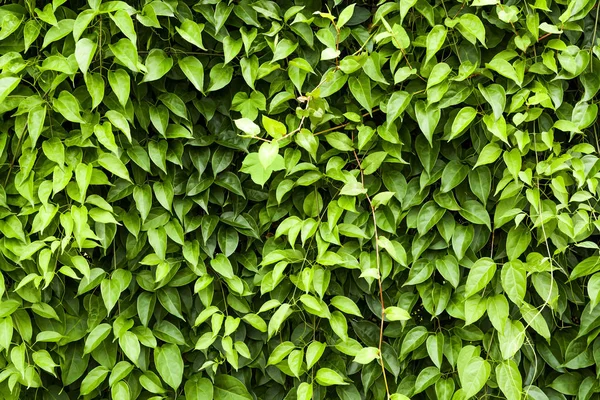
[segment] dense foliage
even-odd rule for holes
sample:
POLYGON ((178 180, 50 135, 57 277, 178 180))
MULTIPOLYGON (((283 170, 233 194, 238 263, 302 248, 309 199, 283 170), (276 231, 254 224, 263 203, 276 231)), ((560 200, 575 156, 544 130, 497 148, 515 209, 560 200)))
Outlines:
POLYGON ((422 398, 452 400, 476 398, 599 399, 600 348, 599 157, 597 92, 600 88, 597 0, 498 0, 300 1, 239 0, 53 1, 20 0, 0 6, 0 393, 2 399, 209 399, 226 400, 391 399, 422 398))

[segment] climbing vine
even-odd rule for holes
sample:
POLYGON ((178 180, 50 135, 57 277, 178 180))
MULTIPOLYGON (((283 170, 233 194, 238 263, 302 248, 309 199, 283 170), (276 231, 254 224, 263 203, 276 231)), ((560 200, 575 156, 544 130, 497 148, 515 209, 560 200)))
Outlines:
POLYGON ((503 398, 510 399, 595 399, 600 391, 600 300, 598 92, 600 88, 599 6, 596 0, 476 0, 322 1, 216 0, 54 1, 19 0, 0 4, 0 397, 4 399, 67 399, 367 400, 503 398))

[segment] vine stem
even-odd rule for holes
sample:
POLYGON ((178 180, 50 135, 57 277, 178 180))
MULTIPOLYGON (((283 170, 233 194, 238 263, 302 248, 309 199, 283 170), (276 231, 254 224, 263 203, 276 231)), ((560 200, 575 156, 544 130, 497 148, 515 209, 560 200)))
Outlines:
MULTIPOLYGON (((275 139, 279 141, 289 137, 297 133, 302 130, 306 118, 306 114, 301 117, 301 119, 298 128, 290 132, 278 139, 275 139)), ((308 109, 312 98, 312 97, 309 93, 305 96, 300 96, 298 99, 301 101, 306 101, 306 104, 304 110, 305 114, 308 109)), ((313 90, 314 91, 318 89, 321 86, 328 80, 323 78, 320 82, 313 90)))
MULTIPOLYGON (((378 241, 379 241, 375 208, 368 193, 364 192, 370 207, 372 218, 374 225, 376 260, 377 269, 379 273, 377 278, 378 282, 379 298, 381 306, 381 320, 379 332, 379 338, 378 349, 381 362, 381 366, 387 397, 388 400, 391 398, 382 352, 382 348, 385 316, 385 304, 383 295, 379 247, 378 241)), ((359 169, 361 178, 361 182, 364 189, 364 174, 360 160, 355 150, 352 150, 359 169)))
MULTIPOLYGON (((343 128, 352 123, 354 122, 352 120, 351 122, 347 122, 330 128, 320 131, 316 132, 314 135, 316 136, 343 128)), ((368 116, 372 114, 368 113, 365 113, 361 115, 363 118, 368 116)), ((374 113, 380 111, 378 108, 376 108, 371 111, 374 113)))
POLYGON ((23 140, 27 132, 23 132, 18 142, 16 151, 9 166, 9 167, 6 178, 4 184, 5 188, 7 185, 9 180, 17 158, 17 154, 20 152, 23 140))
MULTIPOLYGON (((590 48, 590 56, 592 55, 594 46, 594 40, 597 44, 596 34, 597 32, 598 22, 599 18, 600 6, 596 5, 596 11, 594 28, 592 38, 592 42, 590 48)), ((591 72, 593 72, 593 62, 592 64, 591 62, 590 67, 591 72)))
POLYGON ((550 36, 553 33, 547 33, 543 35, 538 38, 538 42, 550 36))

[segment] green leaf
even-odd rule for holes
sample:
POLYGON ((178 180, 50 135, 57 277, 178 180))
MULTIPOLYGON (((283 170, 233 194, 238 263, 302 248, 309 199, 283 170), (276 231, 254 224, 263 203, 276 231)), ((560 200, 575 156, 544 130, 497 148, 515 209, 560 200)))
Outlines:
POLYGON ((89 394, 99 386, 106 378, 108 376, 109 370, 103 366, 98 366, 89 372, 83 380, 81 384, 80 392, 83 396, 89 394))
POLYGON ((430 335, 427 339, 426 343, 427 351, 429 356, 433 362, 438 368, 438 372, 443 360, 444 336, 442 333, 439 333, 435 335, 430 335))
POLYGON ((86 122, 80 117, 81 108, 78 100, 70 93, 66 91, 62 91, 57 98, 53 100, 53 105, 56 110, 67 120, 71 122, 80 123, 86 122))
POLYGON ((506 249, 507 255, 509 260, 514 260, 516 259, 527 250, 531 241, 531 231, 526 227, 522 225, 517 226, 510 229, 507 236, 506 245, 506 249))
POLYGON ((444 257, 435 261, 436 268, 444 278, 450 282, 453 287, 458 287, 460 278, 460 271, 457 259, 450 255, 444 257))
POLYGON ((551 334, 547 323, 542 315, 539 310, 532 306, 527 303, 523 302, 520 306, 520 310, 523 317, 527 324, 532 328, 539 334, 544 338, 549 341, 551 338, 551 334))
POLYGON ((419 126, 422 132, 431 146, 433 146, 433 135, 441 117, 441 113, 439 109, 434 106, 427 106, 424 101, 417 101, 415 104, 415 115, 419 126))
POLYGON ((594 274, 588 282, 587 287, 587 291, 591 301, 590 305, 592 309, 596 307, 600 301, 600 274, 594 274))
MULTIPOLYGON (((92 108, 94 109, 98 107, 104 98, 105 86, 104 81, 102 77, 99 73, 87 73, 84 78, 86 87, 89 94, 92 99, 92 108)), ((75 118, 79 118, 76 115, 75 118)))
POLYGON ((44 350, 39 350, 32 353, 32 357, 35 364, 44 370, 49 372, 56 377, 54 370, 54 368, 58 366, 54 361, 52 357, 48 351, 44 350))
POLYGON ((427 35, 426 44, 426 54, 425 63, 426 63, 435 56, 437 52, 441 49, 445 41, 447 35, 447 31, 445 27, 441 25, 435 25, 427 35))
POLYGON ((477 39, 483 46, 487 48, 486 43, 486 35, 485 28, 483 24, 480 19, 476 15, 467 13, 462 15, 459 19, 459 23, 460 25, 468 35, 465 37, 474 44, 476 44, 475 39, 477 39))
POLYGON ((408 92, 402 91, 395 91, 391 96, 387 104, 387 123, 392 124, 395 120, 399 118, 410 103, 412 96, 408 92))
POLYGON ((147 71, 142 80, 142 82, 148 82, 157 80, 161 78, 170 71, 173 65, 173 59, 167 56, 167 54, 163 50, 157 49, 152 49, 149 53, 147 57, 145 62, 145 66, 147 71))
POLYGON ((353 361, 359 364, 369 364, 374 360, 380 358, 378 348, 374 347, 366 347, 361 349, 355 357, 353 361))
POLYGON ((339 15, 337 23, 337 28, 340 29, 352 18, 354 12, 355 6, 355 4, 352 4, 343 9, 339 15))
POLYGON ((95 125, 94 129, 94 133, 99 142, 106 148, 117 155, 119 151, 115 141, 115 138, 112 132, 112 127, 110 123, 105 123, 101 125, 99 124, 95 125))
POLYGON ((175 390, 177 390, 182 383, 184 368, 184 363, 178 346, 173 344, 166 344, 161 347, 157 347, 154 351, 154 360, 157 370, 161 377, 169 386, 175 390))
POLYGON ((75 57, 77 61, 79 68, 85 76, 87 72, 94 56, 96 52, 97 47, 97 43, 87 38, 82 38, 76 43, 75 50, 75 57))
POLYGON ((255 91, 255 82, 257 78, 258 74, 259 64, 258 58, 254 55, 249 58, 245 57, 241 57, 240 64, 242 75, 246 83, 255 91))
POLYGON ((125 107, 129 99, 130 89, 130 76, 125 70, 121 69, 116 69, 118 70, 108 72, 108 80, 109 84, 113 91, 116 95, 118 99, 120 104, 125 107))
POLYGON ((207 92, 216 91, 221 89, 230 83, 233 75, 234 70, 231 66, 227 66, 223 64, 217 64, 211 68, 209 75, 210 76, 210 80, 207 92))
POLYGON ((129 14, 123 10, 117 10, 113 15, 109 14, 112 20, 122 33, 135 44, 137 40, 137 36, 135 30, 133 21, 129 14))
POLYGON ((385 314, 386 318, 390 321, 403 321, 411 319, 410 314, 405 310, 399 307, 391 306, 385 308, 385 314))
POLYGON ((267 365, 274 365, 279 363, 286 357, 290 354, 292 350, 294 350, 295 346, 292 342, 286 341, 288 342, 283 342, 278 345, 271 353, 267 361, 267 365))
POLYGON ((202 32, 204 28, 204 24, 199 24, 190 19, 185 19, 180 26, 175 28, 181 37, 185 40, 199 48, 203 50, 207 50, 206 49, 203 44, 202 39, 202 32))
POLYGON ((234 275, 233 269, 231 264, 227 257, 222 254, 218 254, 210 263, 211 267, 218 273, 225 278, 229 279, 233 279, 234 275))
POLYGON ((235 58, 240 51, 242 47, 243 43, 242 39, 234 39, 230 36, 227 36, 223 41, 223 48, 225 57, 224 58, 224 64, 228 64, 232 60, 235 58))
POLYGON ((569 279, 572 280, 576 279, 580 277, 589 275, 594 274, 600 270, 600 256, 594 256, 586 258, 584 261, 579 262, 571 272, 569 279))
POLYGON ((419 393, 423 391, 435 383, 441 376, 439 369, 435 367, 426 367, 421 371, 417 377, 415 384, 415 393, 419 393))
POLYGON ((288 304, 284 302, 273 315, 269 321, 268 326, 268 334, 269 338, 273 336, 277 332, 278 332, 281 327, 283 323, 291 313, 290 308, 292 307, 288 304))
POLYGON ((469 171, 469 167, 462 163, 455 160, 451 160, 445 167, 442 173, 441 180, 441 189, 440 187, 442 193, 449 192, 461 183, 466 178, 469 171))
POLYGON ((520 372, 516 363, 510 359, 502 363, 497 365, 495 371, 498 384, 506 399, 511 400, 518 400, 522 398, 522 380, 520 372))
POLYGON ((476 117, 477 113, 475 109, 467 106, 462 108, 458 113, 455 118, 452 124, 450 137, 448 138, 451 140, 459 136, 466 130, 476 117))
POLYGON ((469 297, 483 289, 492 279, 496 270, 496 263, 490 258, 480 258, 472 265, 467 278, 465 289, 465 297, 469 297))
POLYGON ((428 89, 443 82, 447 78, 451 71, 451 67, 447 64, 442 62, 435 65, 432 69, 428 78, 427 83, 427 89, 428 89))
POLYGON ((490 217, 486 209, 482 204, 475 200, 469 200, 464 203, 460 211, 460 215, 472 223, 477 224, 486 225, 491 231, 491 224, 490 217))
POLYGON ((499 158, 502 153, 502 149, 495 143, 489 143, 482 149, 475 165, 477 167, 482 165, 486 165, 495 162, 499 158))
POLYGON ((465 393, 466 399, 475 396, 484 386, 491 372, 491 365, 480 357, 473 357, 468 361, 462 370, 459 367, 459 376, 462 388, 465 393))
POLYGON ((484 205, 487 203, 491 190, 492 182, 492 178, 491 174, 490 169, 484 166, 476 168, 470 171, 468 177, 469 185, 471 190, 484 205))
POLYGON ((422 326, 418 326, 413 328, 407 333, 402 342, 400 356, 401 359, 404 359, 407 355, 415 350, 421 346, 426 340, 428 336, 428 333, 426 328, 422 326))
POLYGON ((75 24, 75 20, 71 19, 62 19, 52 26, 48 30, 44 36, 44 40, 42 46, 43 49, 52 43, 59 40, 63 38, 72 32, 75 24))
POLYGON ((499 58, 495 58, 485 65, 486 67, 509 79, 513 80, 516 84, 520 86, 522 85, 522 81, 517 74, 514 67, 507 61, 503 59, 499 58))
MULTIPOLYGON (((269 135, 275 139, 278 139, 282 137, 286 134, 287 130, 284 124, 276 120, 270 118, 264 115, 262 117, 262 123, 264 128, 269 135)), ((275 141, 271 143, 276 143, 275 141)))
POLYGON ((188 56, 178 61, 178 64, 182 71, 195 88, 202 93, 204 93, 204 68, 201 62, 197 58, 192 56, 188 56))
POLYGON ((330 304, 332 305, 341 311, 347 314, 351 314, 359 317, 363 317, 356 303, 349 298, 345 296, 335 296, 330 300, 330 304))
POLYGON ((209 379, 205 378, 200 378, 196 376, 193 378, 186 381, 184 389, 186 399, 197 400, 204 400, 213 399, 214 388, 212 383, 209 379))
POLYGON ((142 186, 135 186, 133 190, 133 198, 135 202, 137 210, 139 211, 142 223, 145 221, 149 214, 152 206, 152 191, 149 185, 144 185, 142 186))
POLYGON ((527 285, 527 278, 525 269, 522 263, 513 261, 503 265, 501 273, 501 280, 502 286, 509 299, 518 306, 520 306, 525 296, 527 285))
POLYGON ((139 360, 141 350, 139 341, 136 335, 129 331, 127 331, 119 337, 119 345, 127 357, 136 365, 138 365, 138 358, 139 360))
POLYGON ((482 85, 478 85, 480 92, 485 99, 492 107, 493 112, 495 121, 502 117, 506 104, 506 96, 505 89, 501 85, 497 84, 492 84, 484 88, 482 85))
POLYGON ((109 44, 109 48, 116 58, 121 64, 129 69, 134 72, 140 72, 137 49, 134 43, 130 39, 126 38, 121 38, 117 43, 113 44, 109 44))
POLYGON ((104 279, 101 284, 101 290, 102 298, 104 302, 107 311, 109 314, 116 304, 119 299, 121 291, 121 288, 119 284, 116 280, 108 279, 104 279))
POLYGON ((157 291, 159 303, 171 314, 174 315, 183 320, 185 320, 181 313, 181 302, 180 297, 177 291, 172 288, 164 288, 157 291))
POLYGON ((114 126, 122 132, 123 132, 130 142, 132 141, 131 133, 128 121, 122 114, 117 111, 108 110, 105 115, 114 126))
POLYGON ((417 218, 417 229, 420 235, 425 235, 438 223, 445 213, 445 209, 441 208, 434 201, 430 201, 425 203, 419 211, 417 218))
POLYGON ((348 383, 344 381, 343 377, 335 371, 329 368, 321 368, 316 372, 315 379, 317 383, 323 386, 342 385, 348 385, 348 383))
POLYGON ((306 350, 306 359, 307 369, 312 368, 319 360, 323 354, 326 348, 326 344, 316 341, 312 341, 308 346, 306 350))
POLYGON ((4 102, 7 96, 20 84, 21 78, 14 76, 4 76, 0 75, 0 102, 4 102))
POLYGON ((253 121, 248 118, 242 118, 234 120, 236 127, 246 134, 252 136, 258 136, 260 133, 260 127, 253 122, 253 121))
POLYGON ((214 382, 214 400, 252 400, 253 398, 247 390, 245 385, 237 379, 228 375, 216 375, 214 382))
POLYGON ((349 87, 352 94, 363 108, 367 110, 370 114, 372 111, 372 107, 371 88, 370 81, 367 75, 363 74, 359 74, 358 77, 350 77, 349 82, 349 87))
POLYGON ((275 47, 273 54, 273 59, 270 61, 273 63, 280 60, 284 59, 288 57, 295 51, 298 46, 298 42, 295 42, 289 39, 284 39, 279 41, 275 47))
POLYGON ((487 298, 487 310, 488 316, 494 327, 498 332, 503 332, 509 315, 509 306, 508 302, 504 296, 500 294, 487 298))

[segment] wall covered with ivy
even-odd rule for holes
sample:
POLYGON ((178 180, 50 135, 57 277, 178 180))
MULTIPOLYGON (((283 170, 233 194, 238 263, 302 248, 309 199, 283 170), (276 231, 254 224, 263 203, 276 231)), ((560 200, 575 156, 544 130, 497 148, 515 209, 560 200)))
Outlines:
POLYGON ((236 0, 54 1, 17 0, 0 4, 0 399, 402 400, 407 399, 600 399, 600 300, 598 92, 600 88, 599 9, 597 0, 322 0, 236 0))

